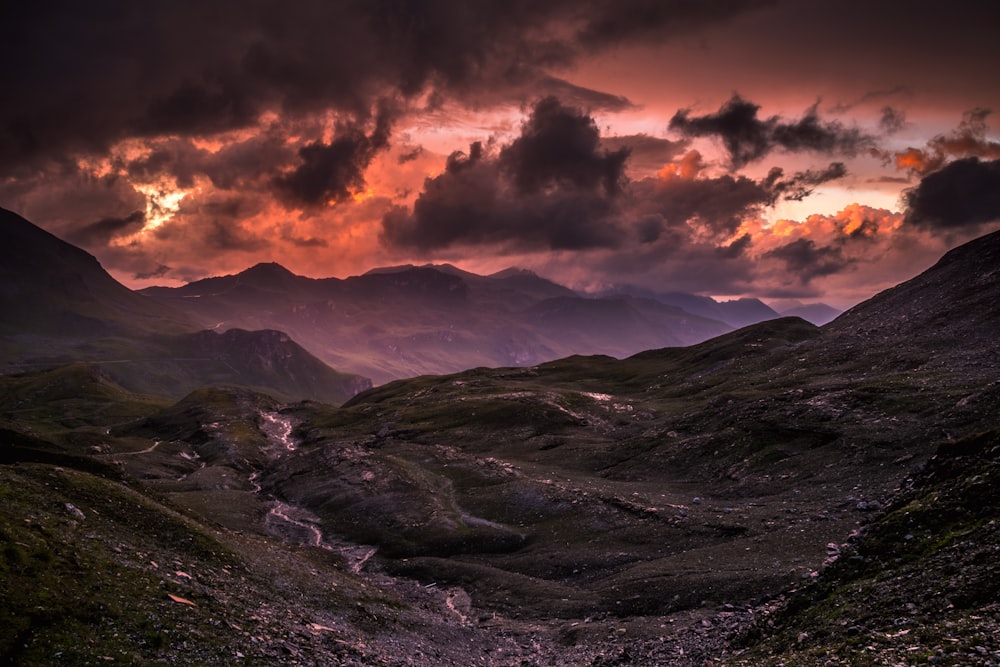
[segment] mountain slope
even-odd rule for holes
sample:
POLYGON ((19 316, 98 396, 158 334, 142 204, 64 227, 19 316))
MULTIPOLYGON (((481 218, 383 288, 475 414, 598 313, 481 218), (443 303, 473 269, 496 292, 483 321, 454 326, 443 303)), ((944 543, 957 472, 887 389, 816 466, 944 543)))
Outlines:
POLYGON ((182 313, 129 290, 108 275, 94 257, 35 226, 13 212, 0 208, 0 308, 4 314, 0 327, 0 334, 16 335, 30 332, 43 335, 68 336, 189 332, 197 329, 195 322, 182 313))
POLYGON ((315 513, 325 530, 379 546, 396 572, 473 587, 476 603, 500 610, 513 598, 525 614, 664 613, 708 601, 721 604, 773 593, 820 566, 829 541, 841 542, 866 512, 883 504, 906 473, 931 455, 940 440, 974 434, 1000 410, 1000 364, 991 351, 996 342, 993 314, 966 315, 971 300, 980 305, 1000 303, 1000 283, 982 280, 974 292, 966 290, 968 275, 1000 242, 999 236, 984 241, 992 248, 961 252, 902 287, 874 299, 822 329, 794 317, 760 323, 691 347, 647 351, 624 360, 578 356, 525 369, 479 369, 456 375, 395 382, 358 395, 334 416, 299 415, 309 448, 291 454, 262 481, 274 494, 315 513), (359 449, 352 457, 335 456, 329 443, 348 441, 359 449), (888 312, 915 325, 908 331, 882 323, 888 312), (980 359, 976 372, 965 372, 967 360, 980 359), (338 473, 319 476, 324 462, 338 473))
MULTIPOLYGON (((364 378, 334 371, 283 334, 271 331, 231 331, 223 335, 200 330, 196 318, 148 297, 128 290, 106 273, 94 257, 44 231, 9 211, 0 210, 0 306, 5 314, 0 324, 0 366, 4 373, 49 368, 76 362, 91 362, 126 389, 177 398, 205 384, 231 384, 264 390, 286 399, 313 399, 339 404, 371 383, 364 378)), ((269 286, 283 280, 292 285, 298 277, 282 274, 273 264, 251 272, 246 284, 269 286)), ((260 287, 252 298, 259 299, 260 287)))
POLYGON ((485 368, 392 382, 361 393, 339 408, 308 402, 287 405, 241 388, 198 389, 175 404, 131 394, 106 373, 85 365, 0 379, 0 532, 10 546, 0 554, 0 656, 11 663, 46 664, 58 653, 79 664, 113 656, 132 662, 269 663, 497 665, 754 664, 988 664, 997 645, 995 485, 1000 366, 994 353, 995 315, 971 309, 1000 302, 1000 284, 984 278, 972 292, 965 285, 1000 243, 994 236, 822 328, 793 317, 759 323, 689 347, 649 350, 625 359, 578 355, 527 368, 485 368))
POLYGON ((1000 479, 1000 435, 995 430, 941 446, 927 465, 895 495, 884 513, 848 544, 831 546, 831 563, 814 582, 798 591, 743 638, 744 652, 733 665, 782 665, 793 659, 798 664, 853 665, 865 660, 875 664, 907 664, 928 662, 938 664, 986 664, 1000 653, 1000 561, 995 557, 1000 547, 1000 511, 992 495, 1000 479))
POLYGON ((528 272, 510 269, 491 276, 479 276, 448 265, 388 267, 345 279, 312 279, 292 275, 283 268, 256 266, 238 275, 202 280, 180 288, 149 288, 142 293, 186 312, 205 326, 218 330, 233 328, 268 328, 284 331, 330 365, 371 377, 378 383, 404 377, 457 371, 478 366, 530 365, 575 353, 629 355, 647 348, 695 343, 728 330, 728 325, 643 299, 589 299, 528 272))

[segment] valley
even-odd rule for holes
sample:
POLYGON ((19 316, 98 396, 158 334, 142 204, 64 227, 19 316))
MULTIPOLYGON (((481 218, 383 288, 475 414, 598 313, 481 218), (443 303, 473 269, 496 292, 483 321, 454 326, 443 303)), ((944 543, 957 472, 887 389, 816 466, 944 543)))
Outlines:
MULTIPOLYGON (((630 355, 572 355, 532 364, 477 366, 372 385, 322 364, 287 332, 198 332, 190 314, 177 317, 191 327, 166 343, 113 322, 84 338, 43 331, 51 345, 47 368, 14 368, 39 332, 35 313, 3 341, 9 372, 0 377, 0 594, 0 655, 10 664, 591 665, 996 664, 998 509, 993 500, 1000 407, 1000 273, 1000 233, 954 249, 932 269, 819 327, 794 316, 724 330, 695 344, 649 347, 630 355), (144 351, 150 363, 125 373, 96 354, 113 345, 144 351), (178 357, 156 356, 154 345, 203 360, 181 372, 178 357)), ((387 284, 406 279, 431 301, 463 288, 438 270, 406 269, 377 274, 387 284)), ((546 314, 577 322, 574 297, 546 314)))

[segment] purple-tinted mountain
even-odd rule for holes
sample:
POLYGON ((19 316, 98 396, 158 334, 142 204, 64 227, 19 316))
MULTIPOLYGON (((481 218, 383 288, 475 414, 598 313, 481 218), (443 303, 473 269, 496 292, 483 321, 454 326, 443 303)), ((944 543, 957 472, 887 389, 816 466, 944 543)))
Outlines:
MULTIPOLYGON (((655 300, 663 304, 678 308, 700 317, 722 321, 734 328, 739 328, 760 322, 781 317, 779 313, 756 298, 743 298, 719 302, 710 297, 681 292, 659 292, 642 287, 625 285, 605 293, 605 295, 626 295, 655 300)), ((803 317, 809 321, 813 321, 808 317, 803 317)))
MULTIPOLYGON (((204 385, 223 384, 252 388, 286 398, 304 398, 339 403, 371 385, 367 379, 333 370, 284 334, 273 331, 229 331, 225 335, 203 330, 195 317, 162 302, 129 290, 111 277, 91 255, 38 228, 16 214, 0 209, 0 308, 4 314, 0 328, 0 373, 49 368, 80 361, 96 365, 127 390, 178 397, 204 385)), ((264 265, 246 273, 243 288, 262 300, 269 292, 260 286, 281 285, 290 290, 303 279, 283 271, 276 265, 264 265)), ((234 288, 223 280, 211 284, 214 290, 229 293, 234 288)))
POLYGON ((843 311, 837 309, 823 303, 814 303, 810 304, 804 304, 786 309, 780 312, 782 316, 793 316, 802 318, 818 326, 821 326, 830 322, 837 318, 843 311))
POLYGON ((312 279, 293 275, 279 265, 257 265, 239 274, 203 280, 178 288, 149 288, 142 293, 187 313, 205 327, 221 331, 231 328, 265 328, 283 331, 332 366, 370 377, 377 383, 411 376, 455 372, 469 368, 531 365, 573 354, 601 354, 624 357, 649 348, 693 344, 732 329, 727 323, 696 315, 652 300, 627 297, 588 298, 525 270, 510 269, 485 277, 449 266, 401 266, 381 268, 346 279, 312 279))

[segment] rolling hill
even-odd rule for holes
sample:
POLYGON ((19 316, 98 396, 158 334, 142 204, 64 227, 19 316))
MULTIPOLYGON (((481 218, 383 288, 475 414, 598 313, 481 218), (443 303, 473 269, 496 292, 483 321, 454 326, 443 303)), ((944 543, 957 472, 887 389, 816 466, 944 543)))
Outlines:
MULTIPOLYGON (((118 381, 109 367, 87 363, 0 377, 0 527, 6 546, 0 560, 0 656, 21 665, 114 660, 129 662, 498 665, 911 664, 989 664, 1000 649, 995 591, 998 508, 992 500, 1000 394, 996 304, 1000 302, 1000 233, 956 249, 923 274, 850 310, 822 328, 793 317, 764 321, 693 345, 646 350, 626 358, 577 355, 525 367, 480 368, 395 381, 360 392, 338 408, 311 401, 289 402, 242 387, 200 388, 178 400, 137 393, 118 381)), ((470 298, 471 284, 445 271, 402 268, 354 285, 370 303, 390 302, 401 286, 443 311, 470 298)), ((557 295, 545 295, 561 306, 538 319, 581 317, 557 295)), ((632 306, 624 300, 595 302, 601 309, 632 306)))

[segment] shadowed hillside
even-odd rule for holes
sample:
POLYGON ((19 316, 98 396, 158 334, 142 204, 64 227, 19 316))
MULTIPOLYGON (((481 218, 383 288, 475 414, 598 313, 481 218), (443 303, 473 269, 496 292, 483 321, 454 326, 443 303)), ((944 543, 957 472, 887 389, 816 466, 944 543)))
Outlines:
MULTIPOLYGON (((177 401, 130 391, 105 365, 86 364, 0 377, 0 530, 7 542, 0 568, 5 606, 0 645, 5 661, 45 665, 55 654, 77 663, 110 655, 127 662, 383 664, 516 665, 892 664, 903 663, 989 664, 996 652, 993 482, 1000 389, 995 303, 1000 303, 1000 275, 993 271, 1000 237, 997 233, 955 250, 922 275, 855 308, 823 328, 793 317, 758 323, 691 346, 648 350, 624 359, 578 355, 528 367, 484 368, 397 381, 363 391, 338 408, 313 401, 291 402, 236 387, 200 388, 177 401)), ((245 371, 305 379, 294 363, 276 367, 279 349, 260 349, 258 335, 278 345, 283 334, 265 332, 247 339, 245 371)), ((404 281, 429 301, 463 300, 462 289, 439 291, 453 279, 401 271, 378 280, 404 281)), ((189 334, 189 355, 218 343, 229 356, 244 332, 189 334)))
POLYGON ((128 390, 177 398, 206 384, 231 384, 267 391, 286 399, 312 398, 338 404, 371 384, 364 378, 334 371, 284 334, 272 331, 229 331, 222 335, 200 329, 195 319, 170 306, 128 290, 109 276, 92 256, 42 230, 13 213, 0 209, 0 307, 4 314, 0 327, 0 372, 9 373, 45 369, 81 361, 93 364, 128 390))

